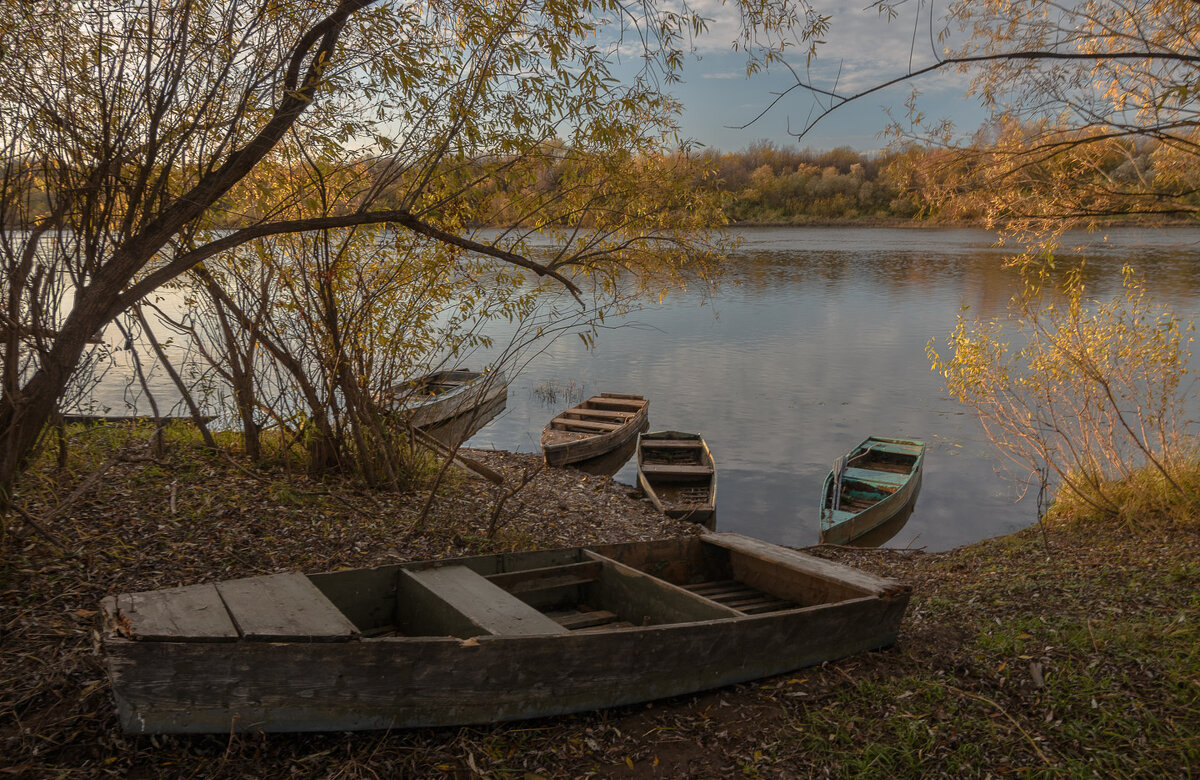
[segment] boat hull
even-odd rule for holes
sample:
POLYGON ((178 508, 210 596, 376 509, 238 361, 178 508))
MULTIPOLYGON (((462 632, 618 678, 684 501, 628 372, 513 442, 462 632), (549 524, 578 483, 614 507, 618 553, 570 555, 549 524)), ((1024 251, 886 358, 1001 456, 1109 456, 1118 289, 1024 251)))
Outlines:
POLYGON ((860 602, 709 624, 626 629, 561 637, 481 637, 475 640, 386 638, 349 644, 312 643, 305 645, 262 644, 132 643, 107 649, 123 729, 140 733, 226 733, 232 731, 331 731, 463 725, 550 716, 634 703, 695 692, 781 673, 892 644, 896 638, 895 628, 881 632, 879 626, 898 626, 904 604, 865 599, 860 602))
MULTIPOLYGON (((343 640, 175 641, 129 635, 129 619, 139 593, 105 599, 104 651, 123 729, 137 733, 196 733, 332 731, 462 725, 551 716, 680 695, 778 674, 895 643, 909 596, 907 586, 736 534, 708 534, 682 539, 401 565, 308 577, 364 632, 343 640), (566 587, 562 572, 603 563, 603 589, 612 594, 650 594, 625 617, 655 624, 606 629, 520 635, 369 636, 366 628, 398 610, 419 613, 419 603, 395 588, 398 579, 467 568, 518 593, 534 574, 549 571, 555 578, 541 594, 566 587), (714 568, 700 577, 731 577, 791 606, 753 615, 700 596, 680 585, 706 565, 714 568)), ((521 596, 530 604, 540 603, 530 590, 521 596)))

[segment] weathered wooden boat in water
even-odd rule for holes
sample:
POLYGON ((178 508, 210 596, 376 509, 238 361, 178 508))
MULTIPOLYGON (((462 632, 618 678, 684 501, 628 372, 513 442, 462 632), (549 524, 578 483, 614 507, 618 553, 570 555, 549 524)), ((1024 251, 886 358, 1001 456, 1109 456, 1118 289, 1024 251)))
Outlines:
POLYGON ((395 385, 386 391, 386 397, 391 401, 390 409, 415 427, 434 434, 437 428, 448 426, 481 410, 492 408, 507 397, 508 381, 502 371, 480 372, 462 368, 439 371, 395 385))
POLYGON ((690 521, 710 527, 714 524, 717 477, 714 459, 708 445, 699 434, 674 431, 643 433, 638 437, 637 474, 639 486, 654 506, 668 517, 690 521))
POLYGON ((845 544, 881 525, 905 509, 916 496, 919 489, 924 460, 925 443, 920 441, 869 437, 839 459, 825 481, 822 493, 820 538, 824 543, 845 544))
POLYGON ((313 575, 286 573, 104 598, 102 647, 124 730, 145 733, 350 730, 471 724, 554 715, 668 697, 774 675, 894 643, 909 597, 908 586, 740 535, 707 533, 676 539, 410 563, 313 575))
POLYGON ((615 393, 600 393, 555 416, 543 429, 541 443, 546 463, 553 466, 560 466, 597 457, 633 440, 648 424, 648 401, 641 396, 615 393))

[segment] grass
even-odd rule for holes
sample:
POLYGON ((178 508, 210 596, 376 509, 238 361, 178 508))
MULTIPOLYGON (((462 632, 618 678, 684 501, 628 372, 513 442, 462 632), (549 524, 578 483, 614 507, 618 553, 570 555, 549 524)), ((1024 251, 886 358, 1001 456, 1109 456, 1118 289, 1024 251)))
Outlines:
POLYGON ((1068 490, 1060 490, 1047 518, 1051 524, 1076 523, 1116 523, 1144 532, 1159 531, 1176 527, 1195 527, 1200 525, 1200 460, 1193 456, 1184 465, 1171 467, 1169 479, 1156 469, 1144 468, 1127 479, 1104 481, 1088 494, 1094 494, 1093 500, 1088 501, 1068 490), (1096 507, 1114 507, 1110 512, 1096 507))
POLYGON ((552 406, 564 404, 572 405, 579 403, 585 399, 585 386, 575 380, 571 380, 565 384, 554 381, 542 383, 533 388, 532 395, 538 402, 545 406, 552 406))
MULTIPOLYGON (((872 777, 980 774, 982 769, 1039 777, 1187 775, 1200 768, 1200 653, 1199 566, 1189 557, 1164 562, 1172 543, 1151 543, 1149 551, 1131 536, 1106 537, 1099 546, 1085 546, 1078 525, 1050 537, 1071 549, 1047 553, 1037 534, 1030 532, 937 557, 942 561, 922 568, 933 577, 954 573, 942 583, 927 578, 915 601, 921 626, 936 626, 953 636, 936 639, 938 631, 918 632, 879 676, 851 676, 822 707, 789 707, 788 727, 794 734, 791 752, 847 776, 872 777), (960 563, 970 561, 977 575, 960 576, 960 563)), ((1186 546, 1195 550, 1195 535, 1189 535, 1186 546)))

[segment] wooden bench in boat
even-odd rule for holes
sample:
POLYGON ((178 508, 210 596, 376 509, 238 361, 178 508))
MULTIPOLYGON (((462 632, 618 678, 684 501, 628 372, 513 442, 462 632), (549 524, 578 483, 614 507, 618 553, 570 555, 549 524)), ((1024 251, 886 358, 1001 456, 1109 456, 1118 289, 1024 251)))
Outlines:
POLYGON ((578 419, 567 419, 557 418, 553 420, 553 428, 561 430, 583 429, 599 431, 609 431, 616 430, 622 427, 620 424, 578 419))
POLYGON ((488 575, 487 579, 513 595, 581 585, 596 581, 600 577, 601 563, 594 561, 569 564, 488 575))
POLYGON ((240 638, 256 641, 345 641, 360 634, 355 625, 303 574, 294 572, 142 593, 123 594, 115 598, 117 610, 125 622, 125 630, 131 638, 142 640, 177 641, 235 641, 240 638))
POLYGON ((876 441, 871 443, 870 450, 874 452, 880 452, 916 456, 921 453, 921 447, 912 444, 895 442, 886 442, 876 441))
POLYGON ((405 608, 415 613, 408 621, 423 620, 422 626, 441 627, 447 634, 465 638, 482 635, 530 635, 567 633, 563 626, 478 573, 464 566, 453 565, 414 571, 404 571, 403 575, 423 591, 426 598, 416 597, 405 601, 405 608))
POLYGON ((593 408, 611 408, 616 410, 627 409, 636 411, 642 408, 646 405, 646 401, 640 398, 634 399, 617 398, 605 396, 603 397, 589 399, 593 408))
POLYGON ((692 449, 699 450, 703 449, 703 444, 701 440, 697 439, 653 439, 643 438, 640 443, 643 450, 660 449, 692 449))
POLYGON ((644 474, 649 477, 668 477, 705 476, 714 474, 711 466, 688 464, 667 464, 647 463, 643 462, 641 469, 644 474))
POLYGON ((561 415, 565 417, 571 417, 578 416, 583 418, 594 417, 605 419, 626 420, 633 416, 635 412, 587 408, 574 408, 568 410, 561 415))
POLYGON ((909 479, 908 473, 896 473, 851 467, 844 470, 843 481, 855 481, 888 487, 895 489, 904 485, 909 479))

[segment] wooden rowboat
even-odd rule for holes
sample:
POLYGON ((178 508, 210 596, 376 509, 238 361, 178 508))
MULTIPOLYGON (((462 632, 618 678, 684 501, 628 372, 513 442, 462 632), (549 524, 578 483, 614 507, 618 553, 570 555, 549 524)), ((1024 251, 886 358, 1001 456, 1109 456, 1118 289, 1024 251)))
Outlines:
POLYGON ((123 729, 141 733, 358 730, 470 724, 555 715, 673 696, 773 675, 894 643, 909 597, 908 586, 736 534, 705 534, 676 539, 410 563, 313 575, 287 573, 109 597, 103 600, 103 649, 123 729))
POLYGON ((668 517, 696 522, 711 528, 714 522, 717 479, 715 464, 709 447, 699 434, 674 431, 643 433, 638 438, 637 463, 637 474, 639 486, 656 508, 668 517))
POLYGON ((541 443, 547 465, 560 466, 597 457, 633 440, 648 424, 648 401, 641 396, 602 392, 555 416, 543 429, 541 443))
POLYGON ((918 493, 924 460, 925 443, 920 441, 869 437, 838 460, 825 481, 822 494, 820 539, 824 542, 836 544, 848 543, 884 523, 905 509, 918 493))
POLYGON ((503 371, 479 372, 461 368, 431 373, 409 381, 397 384, 387 390, 385 396, 390 402, 390 409, 404 418, 414 427, 426 430, 448 425, 482 408, 489 408, 507 396, 508 383, 503 371))

